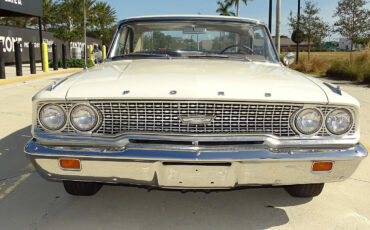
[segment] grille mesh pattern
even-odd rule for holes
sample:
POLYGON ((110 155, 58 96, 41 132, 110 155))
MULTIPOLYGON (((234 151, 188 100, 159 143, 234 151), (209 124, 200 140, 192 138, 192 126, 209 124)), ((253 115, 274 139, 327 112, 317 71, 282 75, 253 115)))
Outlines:
POLYGON ((212 133, 216 134, 229 133, 256 133, 273 134, 279 136, 293 136, 297 134, 290 128, 289 121, 290 115, 295 111, 301 108, 301 106, 277 104, 248 104, 216 102, 93 102, 92 104, 101 112, 104 119, 102 126, 95 132, 103 134, 115 134, 132 131, 171 133, 198 134, 206 134, 212 133), (192 117, 195 116, 202 116, 213 117, 213 120, 207 124, 191 124, 182 122, 180 117, 192 117))
MULTIPOLYGON (((135 132, 196 134, 273 134, 277 136, 284 137, 298 136, 290 126, 290 116, 295 112, 303 107, 303 105, 285 104, 255 103, 206 102, 190 102, 168 101, 161 102, 151 101, 95 101, 90 103, 95 106, 102 116, 102 124, 94 133, 105 135, 115 135, 127 132, 135 132), (182 122, 180 117, 192 117, 199 116, 213 117, 213 120, 207 124, 191 124, 182 122)), ((75 103, 60 103, 68 114, 75 103)), ((65 133, 71 133, 75 132, 68 122, 62 132, 65 133)), ((318 107, 322 112, 324 116, 335 107, 326 107, 318 107)), ((317 136, 330 136, 324 125, 317 136)), ((349 135, 355 135, 355 125, 348 134, 349 135)), ((40 124, 37 124, 38 129, 43 130, 40 124)))

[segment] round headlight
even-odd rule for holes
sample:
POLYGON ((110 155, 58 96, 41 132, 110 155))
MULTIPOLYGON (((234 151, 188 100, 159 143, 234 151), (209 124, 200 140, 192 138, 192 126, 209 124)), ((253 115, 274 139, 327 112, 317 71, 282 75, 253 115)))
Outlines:
POLYGON ((66 116, 64 110, 60 107, 56 105, 50 104, 46 104, 48 105, 43 106, 39 112, 39 120, 42 126, 46 129, 54 131, 61 129, 65 124, 66 122, 66 116))
POLYGON ((341 135, 347 133, 351 128, 353 124, 353 119, 351 113, 346 109, 336 109, 328 114, 326 118, 326 126, 329 131, 333 134, 337 135, 341 135))
POLYGON ((299 112, 296 116, 295 121, 295 125, 298 131, 303 134, 307 135, 311 135, 319 131, 322 125, 322 122, 323 118, 321 113, 316 109, 312 108, 307 108, 309 109, 304 109, 299 112))
POLYGON ((77 106, 73 108, 70 114, 70 120, 73 127, 77 130, 87 132, 85 131, 90 131, 95 128, 96 125, 98 121, 98 115, 95 110, 91 107, 86 105, 77 105, 77 106))

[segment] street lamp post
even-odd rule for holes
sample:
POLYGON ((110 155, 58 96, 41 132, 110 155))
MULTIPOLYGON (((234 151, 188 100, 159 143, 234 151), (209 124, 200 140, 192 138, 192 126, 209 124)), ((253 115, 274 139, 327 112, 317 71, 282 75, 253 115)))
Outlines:
POLYGON ((268 26, 270 33, 272 33, 271 29, 272 31, 272 0, 269 0, 269 22, 268 26))
POLYGON ((83 4, 84 2, 83 10, 84 8, 84 68, 86 71, 87 67, 87 51, 86 53, 87 47, 86 31, 86 7, 85 0, 84 0, 83 4))
POLYGON ((275 43, 277 50, 277 51, 280 56, 280 21, 281 5, 281 0, 277 0, 276 3, 276 29, 275 34, 276 32, 275 39, 275 43))
MULTIPOLYGON (((298 5, 297 20, 297 31, 300 31, 300 12, 301 0, 298 0, 298 5)), ((299 58, 299 42, 297 42, 296 45, 296 64, 298 64, 299 58)))

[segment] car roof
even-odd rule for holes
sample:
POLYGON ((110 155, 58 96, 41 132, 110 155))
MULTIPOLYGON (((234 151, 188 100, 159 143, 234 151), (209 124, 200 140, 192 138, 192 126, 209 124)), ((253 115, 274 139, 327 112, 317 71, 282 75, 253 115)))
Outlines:
POLYGON ((265 24, 258 20, 249 18, 239 17, 229 16, 207 15, 152 15, 148 16, 145 16, 131 17, 120 21, 119 24, 123 23, 139 21, 155 21, 176 20, 204 20, 217 21, 238 22, 244 22, 257 24, 261 24, 265 25, 265 24))

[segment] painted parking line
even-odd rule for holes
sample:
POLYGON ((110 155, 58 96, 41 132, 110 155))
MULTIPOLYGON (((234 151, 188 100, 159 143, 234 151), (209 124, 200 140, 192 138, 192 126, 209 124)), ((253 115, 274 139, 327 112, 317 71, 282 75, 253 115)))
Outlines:
POLYGON ((44 73, 37 74, 28 76, 11 78, 9 79, 0 80, 0 85, 4 85, 13 83, 18 82, 29 80, 37 79, 54 75, 58 74, 75 72, 77 71, 84 70, 81 68, 71 68, 69 69, 61 70, 52 72, 44 73))
POLYGON ((0 200, 4 199, 4 198, 12 192, 23 182, 31 175, 34 170, 34 169, 31 163, 30 163, 18 171, 21 172, 25 172, 22 174, 18 175, 5 179, 0 185, 0 200))
POLYGON ((14 190, 24 181, 32 174, 30 173, 26 173, 24 174, 19 176, 17 180, 14 181, 14 182, 7 186, 6 182, 2 187, 4 187, 3 192, 0 189, 0 200, 4 198, 14 190))
POLYGON ((369 153, 370 153, 370 145, 366 143, 362 143, 362 145, 366 148, 369 153))

